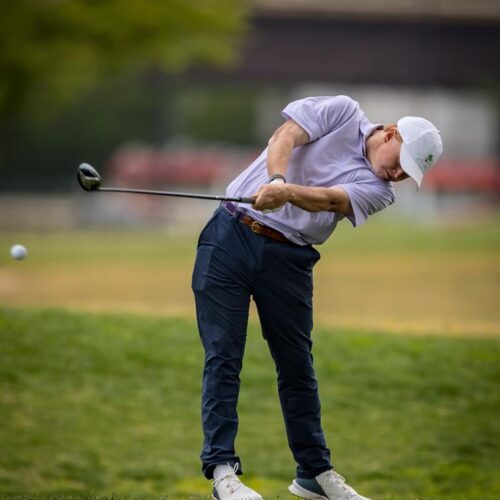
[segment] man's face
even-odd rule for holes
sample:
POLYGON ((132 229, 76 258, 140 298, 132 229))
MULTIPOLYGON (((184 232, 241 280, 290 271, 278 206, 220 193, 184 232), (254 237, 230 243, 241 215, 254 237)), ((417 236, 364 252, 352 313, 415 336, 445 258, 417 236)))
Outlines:
POLYGON ((372 166, 374 173, 379 177, 387 181, 398 182, 409 177, 400 166, 400 154, 402 143, 398 137, 396 129, 390 129, 385 132, 384 142, 379 147, 376 153, 372 166))

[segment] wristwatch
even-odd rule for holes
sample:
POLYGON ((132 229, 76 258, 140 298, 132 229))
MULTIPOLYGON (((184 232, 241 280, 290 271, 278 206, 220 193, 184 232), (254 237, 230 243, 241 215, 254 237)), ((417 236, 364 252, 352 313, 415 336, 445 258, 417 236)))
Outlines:
POLYGON ((277 174, 273 174, 269 179, 268 182, 270 185, 273 181, 277 180, 280 180, 281 183, 286 183, 286 178, 282 175, 278 173, 277 174))

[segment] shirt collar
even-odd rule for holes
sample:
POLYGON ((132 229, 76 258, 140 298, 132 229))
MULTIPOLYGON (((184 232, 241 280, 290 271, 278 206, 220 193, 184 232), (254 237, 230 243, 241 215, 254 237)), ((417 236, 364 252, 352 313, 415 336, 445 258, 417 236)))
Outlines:
POLYGON ((365 121, 367 122, 362 122, 360 125, 360 130, 363 135, 363 155, 366 159, 366 142, 368 138, 375 130, 383 129, 384 125, 382 124, 375 124, 365 121))

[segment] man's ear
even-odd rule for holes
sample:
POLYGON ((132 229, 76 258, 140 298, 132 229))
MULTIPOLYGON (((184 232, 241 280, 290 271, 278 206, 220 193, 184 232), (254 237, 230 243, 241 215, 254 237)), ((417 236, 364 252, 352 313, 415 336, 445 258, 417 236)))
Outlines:
POLYGON ((394 137, 395 137, 397 130, 395 127, 391 127, 386 130, 385 131, 384 143, 389 141, 394 137))

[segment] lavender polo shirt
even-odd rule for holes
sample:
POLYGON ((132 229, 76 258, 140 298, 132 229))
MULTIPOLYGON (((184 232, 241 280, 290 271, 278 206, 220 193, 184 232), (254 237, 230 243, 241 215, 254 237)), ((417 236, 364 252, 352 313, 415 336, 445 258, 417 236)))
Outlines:
MULTIPOLYGON (((352 207, 352 214, 346 216, 354 226, 359 226, 371 215, 394 203, 395 198, 392 183, 377 177, 365 155, 365 140, 379 125, 370 123, 356 101, 346 96, 325 97, 311 97, 292 102, 285 107, 282 114, 285 119, 292 119, 308 133, 311 142, 294 148, 286 174, 287 182, 304 186, 319 187, 341 186, 347 193, 352 207)), ((280 210, 269 215, 253 209, 248 205, 240 205, 240 210, 246 213, 256 220, 283 233, 291 241, 300 245, 321 244, 332 234, 337 224, 344 216, 334 212, 309 212, 288 203, 280 210)), ((250 196, 256 193, 260 187, 268 182, 267 161, 267 147, 255 161, 230 183, 226 191, 227 196, 250 196)))

